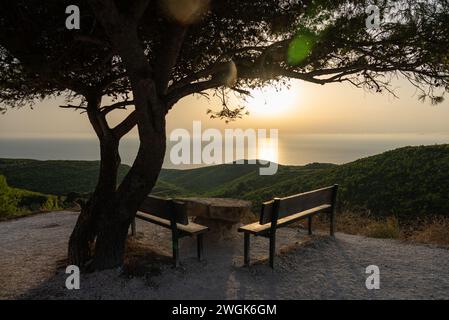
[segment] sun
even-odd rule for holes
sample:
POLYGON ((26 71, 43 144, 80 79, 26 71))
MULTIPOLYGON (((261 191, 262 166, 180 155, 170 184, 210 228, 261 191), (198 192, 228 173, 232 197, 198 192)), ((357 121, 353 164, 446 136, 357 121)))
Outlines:
POLYGON ((267 138, 268 139, 262 139, 258 141, 258 159, 277 163, 279 162, 278 146, 276 140, 267 138))
POLYGON ((298 104, 299 86, 296 85, 289 88, 278 90, 272 87, 266 88, 255 89, 251 91, 251 96, 246 99, 246 106, 248 111, 252 114, 260 116, 274 116, 286 113, 298 104))

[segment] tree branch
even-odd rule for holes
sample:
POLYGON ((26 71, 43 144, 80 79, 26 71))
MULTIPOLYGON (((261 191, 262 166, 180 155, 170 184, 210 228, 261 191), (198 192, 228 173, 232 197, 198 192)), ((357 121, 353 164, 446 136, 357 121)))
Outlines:
POLYGON ((68 109, 74 109, 75 111, 78 110, 84 110, 83 112, 87 111, 87 107, 83 107, 82 104, 78 105, 79 106, 74 105, 70 105, 70 104, 68 105, 60 105, 59 108, 68 109))
POLYGON ((106 115, 112 111, 118 109, 126 109, 127 106, 134 105, 134 100, 127 100, 119 102, 118 102, 111 105, 105 106, 100 109, 101 113, 104 115, 106 115))
POLYGON ((166 39, 161 45, 158 50, 158 53, 155 60, 156 61, 155 72, 155 79, 157 90, 160 95, 164 95, 167 93, 169 81, 172 75, 173 68, 176 64, 187 30, 186 26, 172 24, 168 26, 168 30, 166 34, 163 38, 166 39))
POLYGON ((112 130, 115 136, 120 139, 121 138, 134 128, 137 124, 137 113, 135 110, 127 116, 123 121, 114 128, 112 130))
POLYGON ((169 109, 180 100, 184 97, 195 93, 199 93, 206 90, 216 88, 225 85, 222 79, 218 78, 213 78, 210 80, 190 84, 176 90, 167 95, 166 101, 169 109))
POLYGON ((273 44, 264 46, 247 46, 228 51, 219 56, 215 61, 205 68, 191 75, 181 79, 172 85, 170 89, 177 89, 184 86, 196 81, 206 78, 211 75, 220 72, 225 71, 228 67, 228 61, 223 62, 223 59, 227 57, 230 59, 235 55, 239 53, 243 53, 251 51, 256 51, 261 52, 260 57, 264 56, 270 51, 277 47, 285 45, 286 39, 281 41, 275 42, 273 44))

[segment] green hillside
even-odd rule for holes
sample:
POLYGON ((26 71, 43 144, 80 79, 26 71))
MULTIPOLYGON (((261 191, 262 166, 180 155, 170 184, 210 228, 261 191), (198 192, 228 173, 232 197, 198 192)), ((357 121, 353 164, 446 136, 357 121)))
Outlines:
POLYGON ((403 148, 353 162, 331 170, 327 174, 316 178, 316 183, 330 183, 334 181, 342 185, 341 201, 347 206, 352 208, 356 206, 367 208, 375 213, 384 215, 393 214, 401 216, 408 215, 449 215, 449 145, 440 145, 438 146, 414 147, 403 148))
MULTIPOLYGON (((8 183, 12 186, 19 188, 57 195, 65 195, 71 192, 84 193, 90 193, 95 187, 99 170, 99 161, 43 161, 23 159, 0 159, 0 174, 4 175, 8 179, 8 183)), ((121 165, 119 172, 119 179, 123 178, 129 168, 127 165, 121 165)))
POLYGON ((237 181, 250 179, 254 175, 259 173, 259 165, 255 164, 244 164, 240 165, 232 164, 223 164, 225 165, 220 165, 188 170, 163 170, 160 175, 160 181, 169 183, 169 184, 177 186, 179 192, 193 195, 207 193, 218 188, 222 188, 226 189, 237 181))
POLYGON ((161 174, 161 179, 176 184, 178 190, 173 190, 171 195, 179 195, 179 190, 184 188, 184 194, 223 197, 232 197, 250 200, 257 206, 261 202, 276 196, 285 196, 333 184, 340 184, 339 201, 340 208, 356 211, 363 210, 378 215, 395 215, 402 217, 432 215, 449 215, 449 145, 436 145, 434 146, 408 147, 394 150, 339 166, 335 165, 312 164, 305 166, 280 166, 277 174, 273 176, 260 176, 256 167, 238 168, 239 175, 234 174, 234 166, 226 165, 187 171, 170 172, 170 175, 161 174), (207 181, 203 181, 203 177, 207 177, 207 181), (219 177, 217 182, 214 177, 219 177))
MULTIPOLYGON (((449 215, 449 145, 437 145, 433 146, 409 147, 398 149, 342 165, 322 164, 317 163, 304 166, 279 166, 278 174, 271 176, 259 176, 259 165, 246 164, 242 165, 228 164, 189 170, 163 170, 153 193, 168 196, 192 196, 229 197, 252 200, 256 211, 261 202, 276 196, 285 196, 333 184, 340 184, 339 207, 353 211, 365 210, 374 214, 387 216, 392 214, 402 217, 433 215, 449 215)), ((93 190, 98 173, 98 162, 78 161, 45 161, 0 159, 0 174, 6 176, 10 185, 19 188, 50 194, 65 195, 71 192, 87 193, 93 190)), ((122 178, 129 167, 123 166, 119 169, 122 178)))
POLYGON ((8 185, 5 177, 0 175, 0 220, 12 218, 29 214, 36 211, 47 210, 59 210, 59 202, 57 197, 43 194, 10 187, 8 185))

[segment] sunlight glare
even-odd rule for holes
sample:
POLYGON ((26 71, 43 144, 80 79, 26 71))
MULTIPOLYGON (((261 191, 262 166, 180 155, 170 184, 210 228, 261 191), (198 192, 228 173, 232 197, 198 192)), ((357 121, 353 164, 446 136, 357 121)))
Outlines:
POLYGON ((245 105, 250 113, 259 116, 273 116, 282 115, 298 105, 299 87, 297 84, 288 89, 283 89, 278 91, 274 88, 254 89, 251 93, 251 97, 247 98, 245 105))
POLYGON ((274 140, 268 139, 263 139, 258 141, 258 159, 272 162, 279 163, 279 159, 278 148, 277 144, 274 140))

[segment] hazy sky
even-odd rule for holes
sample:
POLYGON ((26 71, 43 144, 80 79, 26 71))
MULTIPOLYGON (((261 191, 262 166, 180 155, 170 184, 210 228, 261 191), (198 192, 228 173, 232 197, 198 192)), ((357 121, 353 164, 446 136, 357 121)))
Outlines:
MULTIPOLYGON (((271 89, 254 93, 255 97, 246 103, 251 114, 243 119, 226 125, 223 121, 210 119, 206 114, 207 108, 217 109, 221 105, 215 98, 208 102, 205 98, 189 97, 177 104, 168 116, 168 131, 178 128, 191 128, 193 120, 201 120, 204 127, 227 128, 279 128, 280 135, 291 133, 305 134, 326 133, 449 133, 449 100, 437 106, 419 102, 415 90, 404 81, 397 81, 394 85, 400 100, 386 94, 372 94, 345 84, 327 85, 323 86, 297 81, 292 83, 291 89, 277 93, 271 89)), ((4 115, 0 115, 0 137, 49 137, 92 136, 93 132, 85 114, 70 110, 57 108, 61 101, 49 100, 35 105, 33 110, 26 108, 10 110, 4 115)), ((111 120, 116 121, 126 114, 120 110, 111 120)))

